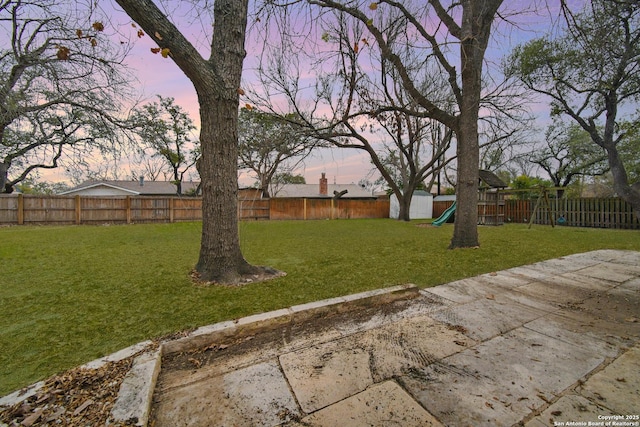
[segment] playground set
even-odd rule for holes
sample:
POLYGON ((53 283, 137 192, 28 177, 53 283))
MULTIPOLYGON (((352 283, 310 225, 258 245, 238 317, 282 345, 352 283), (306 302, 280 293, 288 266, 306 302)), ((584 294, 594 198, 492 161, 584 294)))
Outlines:
MULTIPOLYGON (((505 195, 501 190, 508 186, 500 178, 490 171, 484 170, 479 170, 478 203, 478 224, 483 225, 503 225, 505 214, 505 195)), ((442 215, 433 221, 431 225, 440 226, 447 222, 452 222, 456 209, 456 202, 454 201, 452 205, 444 211, 442 215)))

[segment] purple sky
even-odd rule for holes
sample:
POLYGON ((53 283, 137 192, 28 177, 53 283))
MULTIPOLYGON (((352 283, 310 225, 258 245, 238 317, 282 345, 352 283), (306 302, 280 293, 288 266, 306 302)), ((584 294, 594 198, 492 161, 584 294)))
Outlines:
MULTIPOLYGON (((157 94, 175 98, 177 104, 187 111, 197 125, 199 121, 198 106, 194 88, 191 83, 171 60, 158 54, 152 54, 150 49, 156 47, 150 37, 146 36, 138 39, 135 35, 138 28, 132 28, 132 21, 115 6, 110 24, 118 28, 122 35, 130 38, 133 44, 133 48, 127 60, 129 66, 137 77, 144 102, 154 101, 157 94)), ((367 175, 372 167, 368 155, 359 150, 331 149, 324 149, 305 161, 305 166, 296 172, 305 176, 307 183, 317 183, 321 173, 325 171, 330 181, 344 184, 356 183, 367 175)), ((522 31, 523 27, 500 28, 495 31, 496 37, 489 49, 487 54, 498 59, 503 52, 507 52, 515 45, 538 35, 548 25, 549 17, 548 12, 538 16, 519 17, 519 20, 526 23, 527 30, 522 31)), ((207 25, 188 17, 188 13, 178 9, 170 12, 175 16, 174 21, 185 22, 177 27, 202 51, 204 56, 208 56, 208 42, 210 30, 207 25)), ((257 51, 260 47, 255 44, 249 35, 246 48, 248 53, 245 63, 245 71, 243 75, 243 85, 250 84, 252 76, 251 66, 256 63, 257 51)), ((255 180, 246 176, 240 176, 240 185, 251 185, 255 180)), ((513 1, 508 1, 509 7, 514 9, 519 6, 513 1)), ((518 0, 517 3, 531 5, 529 0, 522 2, 518 0)), ((541 109, 547 109, 542 104, 541 109)))
MULTIPOLYGON (((148 35, 140 38, 135 37, 137 28, 132 28, 132 21, 116 6, 111 25, 120 25, 120 31, 125 34, 129 33, 134 47, 127 59, 127 63, 137 76, 144 102, 154 101, 156 95, 175 98, 177 104, 187 111, 194 122, 199 125, 199 116, 197 98, 192 84, 172 60, 157 54, 151 54, 151 48, 157 47, 148 35)), ((368 155, 358 150, 335 150, 322 149, 312 155, 296 172, 305 176, 308 183, 317 183, 322 172, 326 172, 330 182, 347 183, 355 183, 365 177, 371 168, 368 155)), ((208 57, 208 37, 201 34, 211 31, 207 28, 203 29, 199 22, 190 22, 189 17, 183 17, 185 24, 177 26, 203 54, 203 56, 208 57)), ((245 68, 249 68, 257 62, 258 46, 249 42, 252 37, 248 37, 247 50, 248 54, 245 60, 245 68)), ((252 185, 256 180, 243 173, 240 177, 240 185, 252 185)), ((243 73, 243 84, 250 84, 251 74, 250 70, 243 73)), ((187 15, 184 13, 177 12, 176 16, 187 15)))

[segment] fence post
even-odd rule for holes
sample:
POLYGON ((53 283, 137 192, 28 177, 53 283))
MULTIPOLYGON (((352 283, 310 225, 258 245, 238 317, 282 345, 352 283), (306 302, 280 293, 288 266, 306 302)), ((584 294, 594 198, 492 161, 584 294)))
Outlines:
POLYGON ((169 219, 170 223, 173 223, 174 221, 174 199, 172 196, 169 201, 169 219))
POLYGON ((18 196, 17 217, 18 225, 23 225, 24 223, 24 198, 23 194, 19 194, 18 196))
POLYGON ((80 225, 81 223, 81 204, 80 195, 76 195, 74 198, 75 202, 75 221, 76 225, 80 225))
POLYGON ((307 218, 307 199, 305 198, 303 198, 303 220, 306 220, 307 218))
POLYGON ((126 196, 126 220, 127 224, 130 224, 131 222, 131 196, 126 196))

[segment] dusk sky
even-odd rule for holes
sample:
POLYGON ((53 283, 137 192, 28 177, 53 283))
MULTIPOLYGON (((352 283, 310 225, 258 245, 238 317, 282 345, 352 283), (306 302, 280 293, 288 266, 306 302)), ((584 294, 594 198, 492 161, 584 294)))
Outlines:
MULTIPOLYGON (((126 63, 135 71, 140 84, 140 89, 146 99, 152 102, 157 94, 175 98, 177 104, 187 111, 194 122, 199 123, 198 103, 193 85, 171 59, 152 54, 150 49, 157 46, 150 38, 146 36, 141 38, 132 37, 131 39, 135 45, 126 63)), ((368 155, 360 150, 350 149, 321 149, 313 153, 295 173, 305 176, 307 183, 317 183, 322 172, 326 172, 327 177, 331 183, 335 182, 343 184, 356 183, 367 175, 372 167, 368 155)), ((187 18, 183 18, 186 22, 177 27, 198 47, 205 57, 208 57, 209 28, 203 29, 201 25, 189 24, 187 18), (203 37, 204 30, 208 34, 203 37)), ((252 73, 251 68, 256 62, 260 46, 250 41, 254 38, 248 35, 246 48, 247 54, 243 76, 243 86, 251 84, 252 73)), ((122 31, 130 31, 135 34, 135 29, 128 30, 132 21, 122 12, 115 12, 113 23, 122 24, 122 31)), ((249 186, 255 182, 255 178, 242 174, 239 176, 240 186, 249 186)), ((241 106, 246 100, 241 100, 241 106)))
MULTIPOLYGON (((112 9, 106 9, 106 13, 112 14, 110 25, 117 27, 122 35, 127 35, 133 44, 132 50, 126 62, 135 74, 139 82, 139 88, 145 102, 156 101, 156 94, 175 98, 177 104, 187 111, 197 125, 199 121, 198 106, 195 92, 191 83, 173 61, 158 54, 152 54, 150 49, 156 46, 148 35, 139 39, 135 36, 137 29, 132 27, 132 21, 114 4, 112 9)), ((305 161, 305 166, 296 172, 304 175, 308 183, 317 183, 321 173, 325 171, 330 181, 344 184, 355 183, 366 177, 372 167, 368 156, 363 151, 351 149, 324 149, 305 161)), ((501 26, 493 31, 495 35, 488 50, 488 57, 497 62, 504 52, 509 52, 514 46, 527 40, 541 35, 548 24, 551 11, 545 10, 537 14, 518 18, 519 26, 501 26)), ((179 9, 170 11, 173 20, 186 37, 190 39, 207 58, 211 29, 196 19, 190 19, 179 9)), ((249 34, 246 47, 248 54, 245 60, 245 70, 243 74, 243 85, 250 85, 252 78, 252 65, 256 63, 259 45, 252 43, 253 37, 249 34)), ((508 1, 509 6, 514 11, 519 3, 531 6, 531 1, 508 1)), ((242 175, 240 181, 241 186, 252 184, 256 180, 242 175)), ((49 176, 43 175, 44 179, 61 181, 60 172, 49 176)), ((545 116, 546 107, 541 103, 537 108, 545 116)), ((106 6, 110 3, 101 3, 106 6)), ((169 3, 173 6, 178 3, 169 3)), ((242 106, 245 101, 241 100, 242 106)))

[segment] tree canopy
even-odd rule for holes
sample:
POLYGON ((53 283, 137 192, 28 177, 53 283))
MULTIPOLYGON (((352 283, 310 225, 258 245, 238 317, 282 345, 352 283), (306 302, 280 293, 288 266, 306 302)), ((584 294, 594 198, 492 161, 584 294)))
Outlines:
POLYGON ((240 109, 239 122, 239 151, 238 168, 251 170, 257 178, 260 188, 265 197, 269 197, 277 192, 277 187, 285 182, 278 181, 277 177, 292 176, 292 172, 309 156, 314 148, 319 145, 319 141, 300 131, 300 127, 296 125, 295 115, 288 115, 283 118, 273 114, 244 107, 240 109))
POLYGON ((182 182, 187 172, 195 165, 200 153, 198 141, 193 140, 192 133, 196 128, 188 114, 176 103, 174 98, 168 98, 158 95, 158 101, 146 104, 135 112, 132 118, 133 125, 140 137, 139 150, 151 149, 151 157, 158 157, 164 160, 164 164, 169 170, 172 181, 177 185, 177 194, 182 194, 182 182))
POLYGON ((115 131, 123 102, 128 92, 128 76, 121 62, 127 52, 124 47, 111 41, 95 10, 82 12, 73 2, 46 0, 34 2, 8 0, 0 3, 0 115, 0 192, 11 192, 16 184, 26 179, 30 173, 39 169, 56 167, 74 162, 92 152, 112 150, 117 139, 115 131))
POLYGON ((605 150, 613 178, 614 188, 619 196, 631 204, 636 215, 640 219, 640 192, 631 186, 625 165, 619 149, 632 134, 629 130, 637 127, 639 118, 636 112, 630 109, 640 98, 640 3, 634 0, 590 0, 582 10, 575 12, 562 0, 564 24, 555 34, 533 40, 515 49, 508 62, 507 73, 517 77, 530 90, 551 98, 551 114, 567 116, 588 133, 593 143, 605 150))
POLYGON ((550 125, 545 134, 545 143, 534 150, 530 155, 530 161, 538 165, 544 170, 555 187, 567 187, 577 178, 583 176, 600 176, 608 171, 609 167, 605 150, 592 143, 589 134, 576 124, 568 124, 558 121, 550 125))

